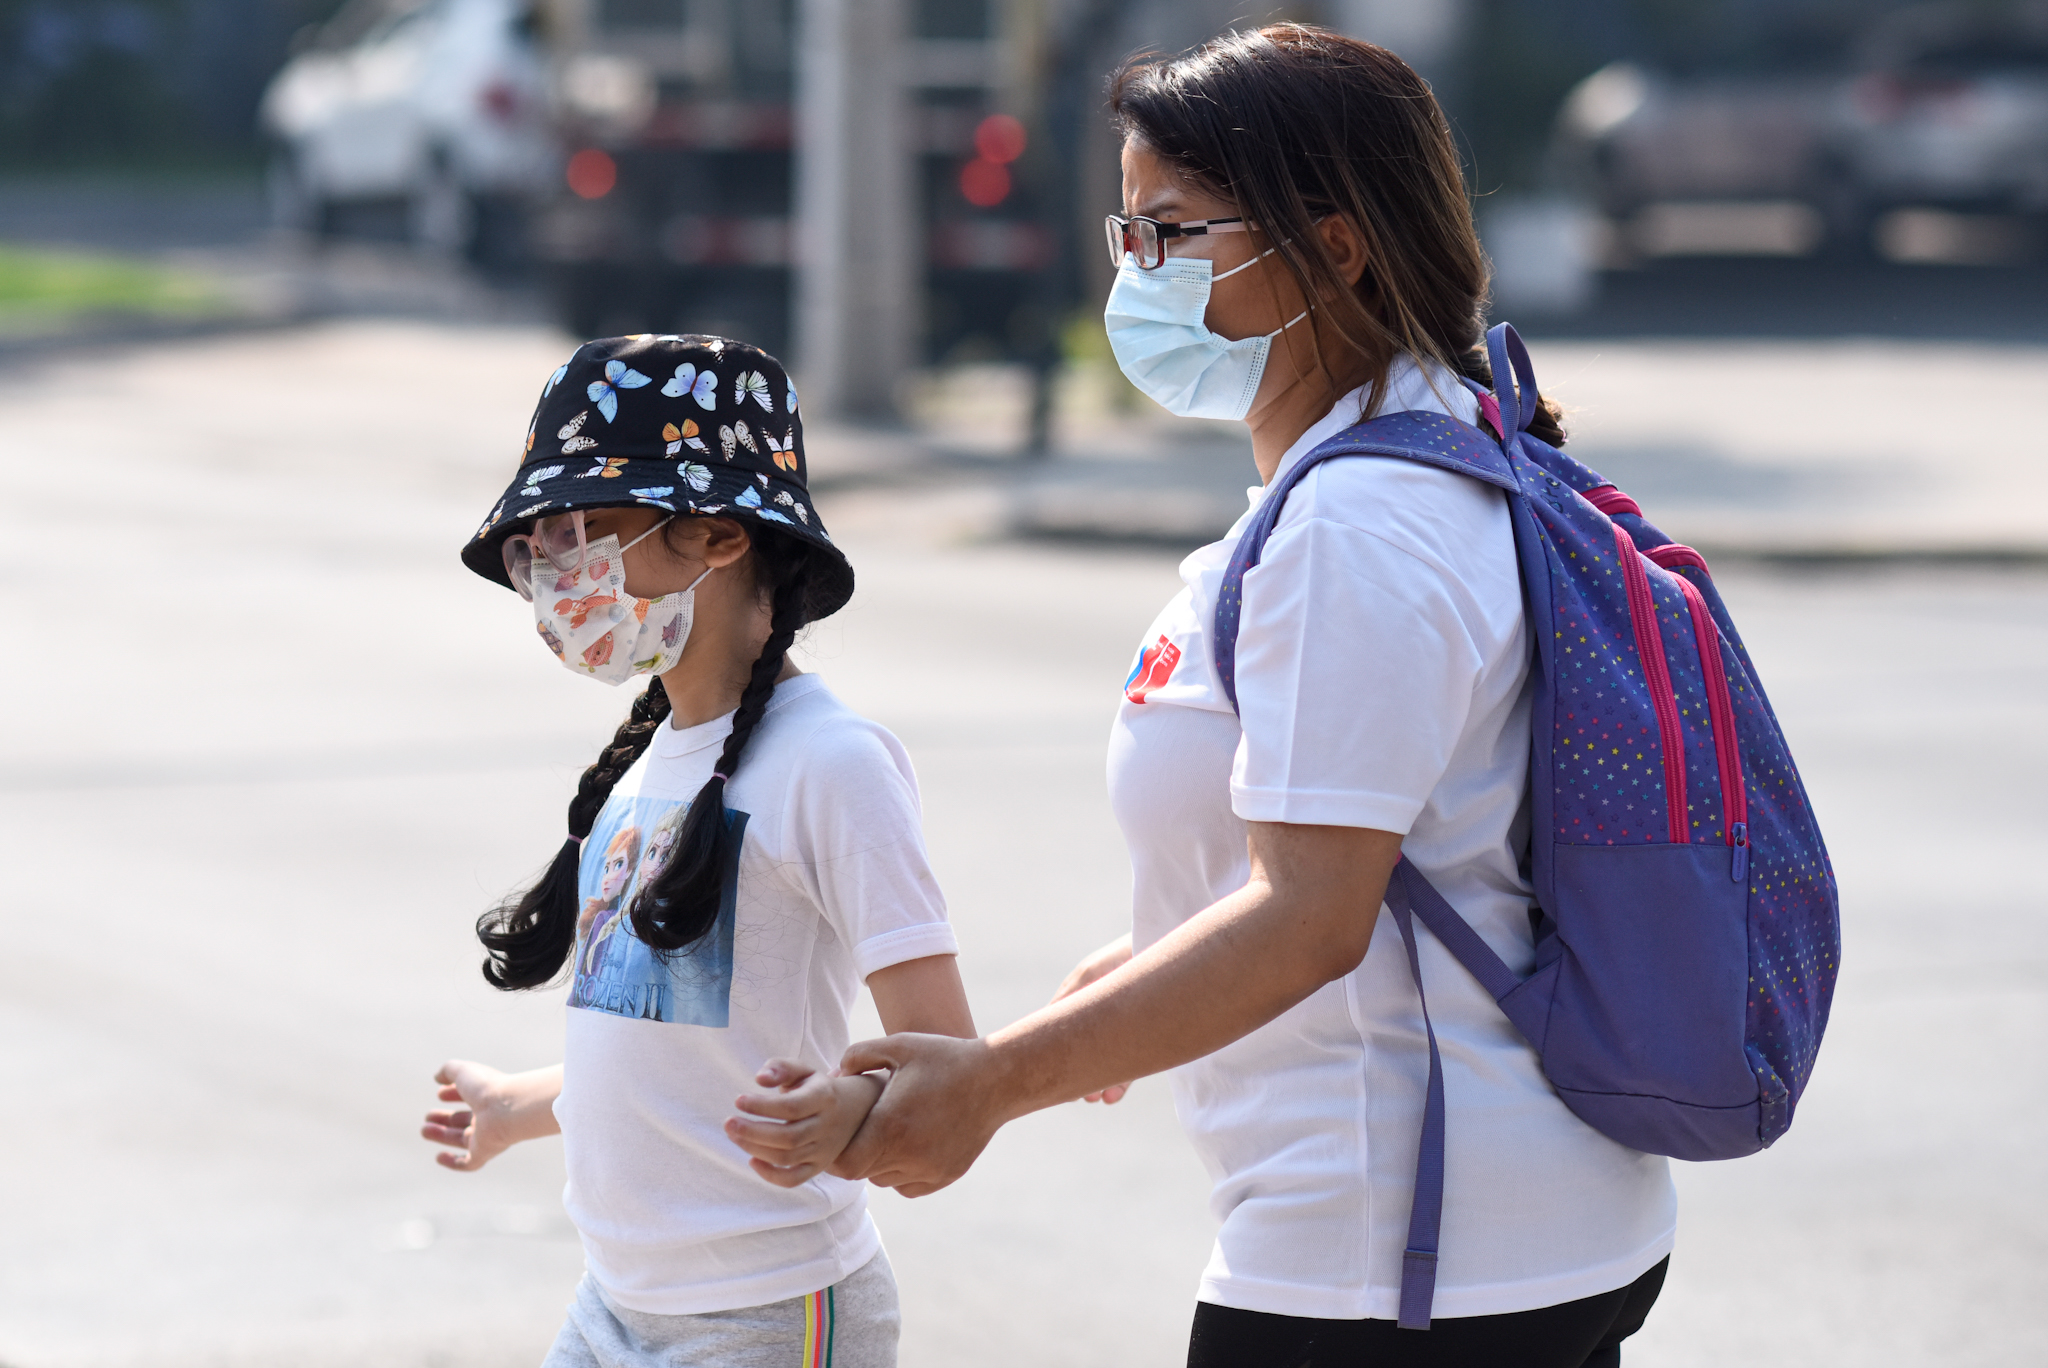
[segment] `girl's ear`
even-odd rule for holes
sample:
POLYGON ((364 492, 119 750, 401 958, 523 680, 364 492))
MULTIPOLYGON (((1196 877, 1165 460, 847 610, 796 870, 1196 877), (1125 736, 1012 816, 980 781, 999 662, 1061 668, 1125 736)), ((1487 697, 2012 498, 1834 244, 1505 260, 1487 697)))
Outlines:
POLYGON ((747 557, 752 549, 751 534, 738 520, 720 517, 691 518, 692 530, 702 536, 701 546, 696 549, 697 557, 713 569, 726 569, 747 557))

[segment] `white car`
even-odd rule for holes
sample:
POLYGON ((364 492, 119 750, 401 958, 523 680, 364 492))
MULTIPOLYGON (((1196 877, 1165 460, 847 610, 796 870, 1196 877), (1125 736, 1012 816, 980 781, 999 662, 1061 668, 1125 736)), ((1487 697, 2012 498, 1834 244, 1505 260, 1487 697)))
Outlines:
POLYGON ((1923 205, 2048 217, 2048 4, 2036 3, 2005 10, 1939 5, 1908 9, 1877 28, 1867 46, 1868 71, 1839 97, 1831 113, 1838 161, 1857 191, 1867 215, 1898 205, 1923 205))
MULTIPOLYGON (((1896 259, 1920 259, 1902 236, 1913 222, 1976 215, 2048 224, 2048 0, 2029 0, 2003 9, 1958 2, 1907 7, 1871 24, 1861 41, 1837 63, 1760 75, 1669 77, 1618 62, 1587 77, 1566 100, 1559 121, 1560 166, 1577 173, 1601 210, 1638 239, 1659 236, 1659 207, 1689 207, 1697 224, 1711 211, 1724 228, 1744 220, 1788 255, 1825 245, 1854 256, 1875 249, 1896 259), (1747 207, 1779 210, 1766 219, 1729 212, 1747 207)), ((2034 231, 2021 231, 2002 251, 2023 254, 2034 231)))
POLYGON ((551 187, 560 162, 552 133, 545 64, 535 39, 539 6, 532 0, 354 0, 331 21, 309 32, 264 94, 259 118, 279 149, 270 180, 274 210, 280 222, 321 233, 349 206, 402 205, 411 239, 436 250, 477 254, 493 221, 551 187))

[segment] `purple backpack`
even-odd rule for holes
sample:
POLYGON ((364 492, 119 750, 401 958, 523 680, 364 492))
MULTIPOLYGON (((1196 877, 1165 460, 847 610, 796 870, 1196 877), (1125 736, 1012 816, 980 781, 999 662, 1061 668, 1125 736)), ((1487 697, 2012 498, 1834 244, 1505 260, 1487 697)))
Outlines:
POLYGON ((1686 1160, 1738 1158, 1771 1145, 1788 1129, 1825 1029, 1840 955, 1837 890, 1821 836, 1779 725, 1698 551, 1674 543, 1644 519, 1634 501, 1578 461, 1528 434, 1539 398, 1528 351, 1506 323, 1486 338, 1497 394, 1480 400, 1506 441, 1435 412, 1395 412, 1353 426, 1306 454, 1278 483, 1241 537, 1222 584, 1215 616, 1215 665, 1231 704, 1243 576, 1258 559, 1290 489, 1323 460, 1389 455, 1455 471, 1508 492, 1526 610, 1534 646, 1529 877, 1538 907, 1535 972, 1519 980, 1404 856, 1386 890, 1422 1005, 1431 1063, 1397 1323, 1426 1330, 1433 1298, 1443 1189, 1445 1106, 1441 1064, 1421 980, 1412 921, 1419 919, 1487 990, 1534 1048, 1556 1093, 1580 1118, 1624 1146, 1686 1160))

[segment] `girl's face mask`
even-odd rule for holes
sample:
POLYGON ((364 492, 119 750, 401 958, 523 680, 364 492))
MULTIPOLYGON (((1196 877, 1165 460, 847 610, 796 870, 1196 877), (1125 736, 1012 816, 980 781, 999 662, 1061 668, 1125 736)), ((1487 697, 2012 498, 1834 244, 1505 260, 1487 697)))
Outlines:
POLYGON ((687 641, 693 621, 695 589, 710 572, 709 568, 685 589, 649 602, 625 592, 623 552, 665 526, 665 519, 622 548, 614 535, 588 543, 578 569, 562 573, 545 559, 535 560, 532 570, 533 605, 538 633, 566 668, 614 686, 638 675, 663 673, 675 665, 687 641))
POLYGON ((1211 262, 1202 258, 1169 258, 1155 270, 1142 269, 1128 253, 1123 260, 1105 306, 1105 331, 1120 368, 1133 385, 1169 411, 1180 416, 1228 420, 1244 419, 1258 388, 1273 338, 1307 316, 1307 311, 1270 333, 1232 341, 1206 328, 1204 318, 1213 283, 1246 269, 1276 249, 1272 249, 1216 277, 1211 262))

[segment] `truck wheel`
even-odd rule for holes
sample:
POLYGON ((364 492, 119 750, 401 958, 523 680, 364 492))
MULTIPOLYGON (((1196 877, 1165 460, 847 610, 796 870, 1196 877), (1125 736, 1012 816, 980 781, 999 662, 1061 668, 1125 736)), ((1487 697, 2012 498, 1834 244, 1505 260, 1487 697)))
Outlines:
POLYGON ((332 229, 332 209, 312 185, 297 156, 289 150, 281 150, 272 156, 266 172, 265 189, 272 222, 277 227, 318 237, 328 235, 332 229))
POLYGON ((1852 166, 1842 159, 1830 158, 1822 162, 1812 177, 1811 201, 1820 214, 1824 228, 1821 250, 1828 257, 1841 262, 1860 262, 1874 259, 1877 254, 1873 235, 1877 214, 1859 183, 1852 166))
POLYGON ((432 158, 426 176, 415 189, 408 204, 408 229, 411 240, 419 246, 437 254, 451 256, 467 256, 475 237, 478 218, 477 207, 471 195, 458 181, 443 155, 432 158))
POLYGON ((487 272, 502 275, 518 274, 528 263, 528 209, 523 201, 514 196, 499 195, 474 198, 475 222, 468 253, 472 263, 487 272))

